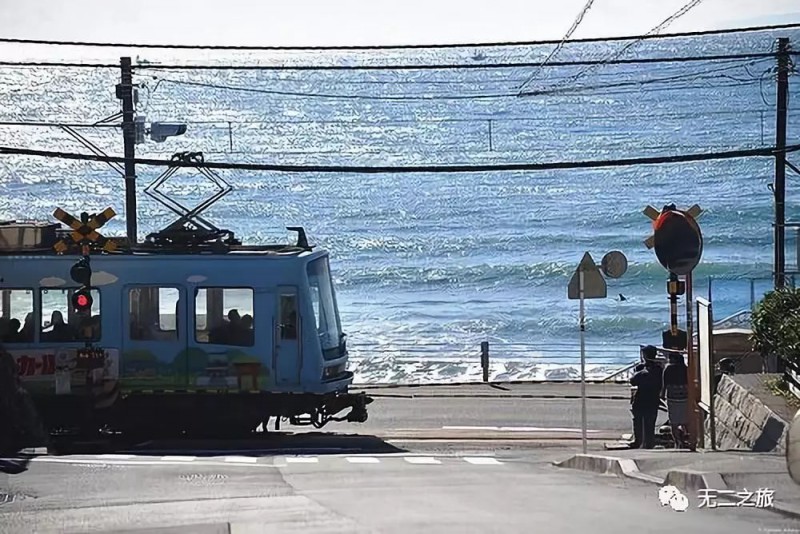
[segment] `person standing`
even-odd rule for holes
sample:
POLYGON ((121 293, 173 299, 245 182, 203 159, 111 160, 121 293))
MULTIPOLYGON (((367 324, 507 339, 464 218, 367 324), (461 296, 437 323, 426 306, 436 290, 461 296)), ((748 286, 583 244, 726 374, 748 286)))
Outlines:
POLYGON ((657 350, 655 346, 649 345, 642 349, 642 354, 644 361, 644 367, 637 371, 630 379, 631 385, 637 387, 632 404, 634 440, 630 448, 639 448, 652 449, 655 445, 655 428, 660 402, 662 386, 662 373, 656 358, 657 350))
POLYGON ((668 415, 675 448, 681 449, 686 447, 688 438, 687 428, 688 424, 688 369, 681 353, 670 353, 670 360, 663 373, 663 380, 662 397, 666 399, 668 411, 668 415))

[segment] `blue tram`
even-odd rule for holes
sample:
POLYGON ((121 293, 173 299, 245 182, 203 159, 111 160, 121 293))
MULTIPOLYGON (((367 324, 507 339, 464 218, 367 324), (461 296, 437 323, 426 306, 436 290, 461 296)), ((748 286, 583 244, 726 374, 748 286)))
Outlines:
POLYGON ((328 252, 310 247, 300 227, 296 245, 246 246, 235 241, 209 246, 187 246, 161 242, 129 246, 124 239, 109 239, 115 245, 90 256, 89 315, 76 310, 77 285, 70 273, 82 256, 74 250, 55 252, 59 237, 69 239, 70 231, 49 223, 0 223, 0 333, 5 349, 15 358, 23 381, 50 431, 91 433, 103 428, 137 435, 246 433, 276 417, 276 429, 282 417, 293 424, 321 427, 331 420, 365 421, 370 397, 348 391, 354 377, 347 369, 348 355, 332 281, 328 252))

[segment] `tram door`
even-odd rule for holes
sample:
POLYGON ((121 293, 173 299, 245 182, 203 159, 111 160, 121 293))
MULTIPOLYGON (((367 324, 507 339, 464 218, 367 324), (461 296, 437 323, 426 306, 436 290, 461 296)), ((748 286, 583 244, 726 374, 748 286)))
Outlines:
POLYGON ((123 383, 128 387, 146 389, 185 389, 188 383, 185 361, 187 357, 188 340, 187 329, 187 298, 185 289, 175 286, 151 286, 131 285, 124 288, 124 307, 122 373, 123 383))
POLYGON ((301 323, 298 302, 298 289, 293 286, 282 286, 277 288, 276 318, 274 364, 276 385, 292 385, 300 383, 300 374, 302 365, 301 332, 301 323))

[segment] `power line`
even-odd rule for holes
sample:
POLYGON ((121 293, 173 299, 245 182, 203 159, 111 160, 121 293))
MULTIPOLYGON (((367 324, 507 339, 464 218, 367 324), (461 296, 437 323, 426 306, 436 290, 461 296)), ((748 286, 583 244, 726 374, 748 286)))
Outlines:
POLYGON ((586 14, 593 4, 594 0, 588 0, 577 16, 572 25, 558 44, 545 59, 540 67, 530 75, 518 89, 518 91, 522 91, 535 77, 541 70, 563 47, 566 42, 571 36, 580 24, 586 14))
MULTIPOLYGON (((773 157, 779 152, 774 148, 742 149, 738 150, 665 156, 583 161, 532 163, 506 163, 475 165, 435 165, 389 166, 308 165, 264 164, 208 162, 187 162, 175 160, 136 158, 136 164, 141 165, 164 167, 184 167, 226 170, 269 171, 274 172, 297 173, 379 174, 414 173, 459 173, 482 172, 525 171, 614 167, 703 161, 753 157, 773 157)), ((55 151, 50 151, 0 146, 0 154, 18 155, 73 160, 113 163, 123 163, 126 158, 55 151)), ((788 153, 800 150, 800 145, 791 145, 781 152, 788 153)))
MULTIPOLYGON (((593 65, 588 66, 573 76, 556 84, 554 88, 576 81, 590 72, 605 64, 611 64, 616 61, 630 49, 642 41, 642 39, 631 41, 616 52, 609 55, 603 60, 593 65)), ((689 0, 689 2, 645 34, 647 36, 656 34, 699 4, 702 0, 689 0)), ((520 96, 528 96, 528 94, 520 91, 520 96)))
MULTIPOLYGON (((510 92, 489 94, 427 95, 369 95, 322 93, 265 89, 204 82, 158 78, 160 83, 189 86, 252 93, 295 97, 352 100, 405 101, 456 100, 470 100, 516 98, 519 94, 510 92)), ((642 87, 662 83, 669 83, 686 80, 696 81, 711 77, 715 79, 719 76, 718 72, 743 67, 743 64, 726 66, 716 69, 711 69, 698 72, 688 73, 667 77, 583 86, 572 87, 561 89, 557 88, 525 93, 526 96, 542 96, 631 87, 642 87)), ((756 78, 752 80, 732 80, 742 85, 758 83, 760 79, 756 78)))
MULTIPOLYGON (((240 65, 222 64, 140 64, 133 66, 137 70, 234 70, 245 71, 249 70, 262 71, 369 71, 392 70, 456 70, 505 69, 542 66, 542 62, 506 62, 504 63, 469 64, 418 64, 370 65, 264 65, 244 64, 240 65)), ((776 52, 765 52, 763 53, 723 54, 699 56, 679 56, 648 58, 618 59, 610 61, 582 60, 551 62, 546 67, 558 67, 581 66, 601 64, 610 65, 676 63, 746 59, 773 58, 777 57, 776 52)), ((0 66, 11 67, 34 67, 119 69, 119 64, 109 63, 41 62, 27 61, 0 61, 0 66)))
POLYGON ((0 126, 17 126, 40 127, 57 127, 61 128, 65 127, 72 128, 120 128, 122 125, 112 124, 80 123, 67 123, 57 122, 35 121, 0 121, 0 126))
MULTIPOLYGON (((0 43, 63 46, 116 48, 207 50, 250 51, 313 51, 322 50, 339 51, 411 49, 446 49, 465 48, 518 47, 559 44, 560 40, 516 41, 503 41, 497 42, 409 45, 354 45, 332 46, 274 46, 252 45, 196 45, 101 42, 12 38, 0 38, 0 43)), ((569 41, 573 43, 582 43, 652 39, 662 39, 743 33, 800 28, 800 23, 788 23, 786 24, 756 26, 736 28, 675 33, 660 35, 642 35, 582 38, 569 41)))
MULTIPOLYGON (((439 125, 445 123, 485 123, 491 121, 496 124, 503 123, 569 121, 573 120, 588 121, 628 121, 631 117, 624 115, 567 115, 560 114, 553 116, 521 117, 491 116, 463 118, 433 118, 365 121, 359 120, 326 119, 320 120, 228 120, 224 119, 214 120, 193 120, 181 121, 189 125, 218 125, 227 128, 229 124, 233 126, 253 125, 328 125, 385 127, 412 125, 439 125)), ((697 112, 675 113, 660 113, 638 116, 637 118, 650 120, 673 119, 694 119, 733 115, 768 115, 774 113, 774 108, 751 108, 747 109, 719 110, 697 112)), ((84 128, 118 128, 122 125, 113 124, 44 122, 34 119, 14 121, 0 121, 0 126, 19 127, 61 127, 84 128)), ((800 108, 790 108, 789 113, 800 112, 800 108)))

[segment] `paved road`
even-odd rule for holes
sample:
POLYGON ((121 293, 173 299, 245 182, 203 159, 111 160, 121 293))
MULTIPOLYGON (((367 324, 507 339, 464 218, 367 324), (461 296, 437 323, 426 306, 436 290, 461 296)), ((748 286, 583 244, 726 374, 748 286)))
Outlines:
POLYGON ((0 532, 142 532, 157 528, 180 527, 156 532, 226 533, 263 532, 529 532, 543 529, 548 532, 657 532, 750 533, 797 527, 774 513, 750 509, 697 510, 693 495, 691 508, 683 513, 659 506, 656 487, 637 482, 554 468, 548 462, 571 455, 567 450, 542 449, 485 455, 444 454, 264 456, 173 457, 153 456, 90 456, 35 459, 26 473, 0 478, 0 491, 14 495, 14 501, 0 505, 0 532))
MULTIPOLYGON (((324 429, 339 432, 366 432, 389 439, 432 439, 444 436, 449 439, 462 438, 508 438, 559 439, 580 437, 581 417, 580 384, 543 383, 539 384, 525 384, 454 386, 430 386, 363 389, 376 400, 369 407, 369 420, 363 424, 331 423, 324 429)), ((619 438, 621 433, 630 432, 629 386, 614 384, 587 384, 587 426, 590 438, 605 440, 619 438)))

